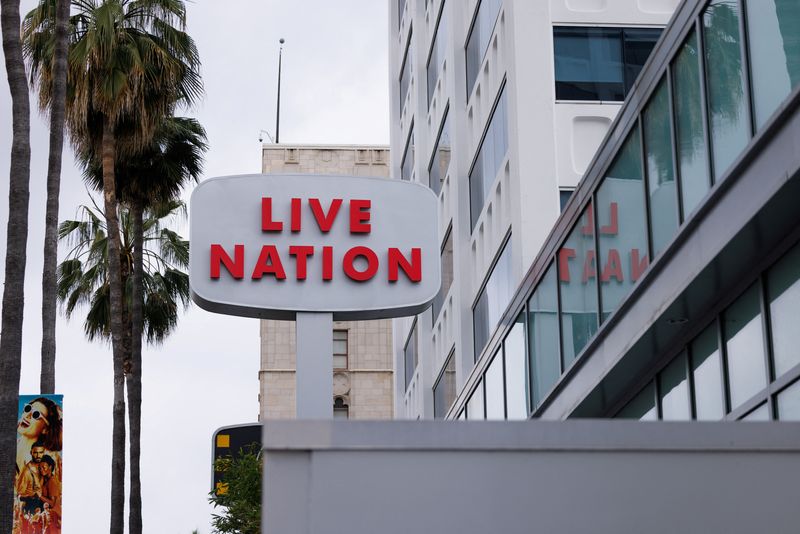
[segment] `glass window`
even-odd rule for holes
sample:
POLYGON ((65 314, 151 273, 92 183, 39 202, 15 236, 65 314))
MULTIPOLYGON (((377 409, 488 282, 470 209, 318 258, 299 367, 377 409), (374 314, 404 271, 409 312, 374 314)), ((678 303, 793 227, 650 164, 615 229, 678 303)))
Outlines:
POLYGON ((532 408, 536 409, 559 378, 561 370, 560 363, 558 309, 557 304, 557 282, 555 265, 551 264, 528 301, 528 333, 529 361, 532 408))
POLYGON ((753 410, 740 419, 743 421, 767 421, 771 420, 769 412, 768 405, 765 403, 753 410))
POLYGON ((473 311, 474 355, 476 361, 488 341, 490 335, 499 321, 513 294, 511 263, 511 243, 509 238, 474 306, 473 311))
POLYGON ((415 322, 407 340, 404 349, 405 379, 406 390, 409 387, 418 363, 417 332, 417 323, 415 322))
POLYGON ((652 51, 661 34, 661 29, 649 28, 634 28, 623 30, 623 54, 625 69, 625 96, 632 89, 633 85, 652 51))
POLYGON ((725 311, 723 329, 726 348, 731 409, 735 409, 767 385, 767 381, 764 357, 763 337, 758 286, 754 284, 725 311))
POLYGON ((697 37, 693 31, 682 47, 672 67, 673 97, 676 126, 677 148, 678 146, 677 158, 681 183, 681 198, 684 214, 688 215, 694 210, 710 188, 710 182, 708 174, 707 149, 702 117, 701 86, 697 37))
POLYGON ((413 67, 413 56, 412 33, 410 30, 403 61, 399 83, 400 87, 399 96, 399 107, 401 115, 410 87, 410 83, 413 67))
POLYGON ((651 97, 642 115, 643 124, 650 207, 653 255, 656 256, 666 245, 675 233, 678 225, 677 199, 672 154, 672 146, 668 87, 664 79, 651 97))
POLYGON ((800 82, 800 4, 795 0, 746 0, 747 14, 746 18, 749 36, 748 43, 750 50, 750 63, 752 74, 754 111, 757 127, 761 127, 777 108, 800 82))
POLYGON ((483 382, 479 381, 474 391, 467 404, 467 416, 468 420, 485 420, 483 387, 483 382))
POLYGON ((773 358, 776 378, 800 363, 800 330, 798 326, 798 317, 800 317, 800 245, 797 245, 768 272, 767 279, 767 284, 771 326, 773 358))
POLYGON ((448 293, 453 280, 453 248, 452 229, 448 231, 446 240, 441 252, 441 285, 439 291, 433 301, 432 306, 432 314, 433 322, 435 323, 443 306, 444 300, 448 293))
POLYGON ((585 27, 554 27, 554 39, 556 98, 562 100, 622 101, 632 86, 648 57, 660 34, 661 29, 632 29, 585 27))
POLYGON ((406 0, 399 0, 398 3, 398 28, 400 24, 402 20, 403 13, 405 8, 406 0))
POLYGON ((414 149, 414 137, 413 122, 412 124, 409 135, 404 152, 401 164, 401 179, 405 181, 410 181, 413 173, 415 156, 414 149))
POLYGON ((443 370, 438 380, 434 386, 434 418, 444 418, 447 412, 454 401, 457 393, 456 389, 455 360, 454 352, 451 352, 446 362, 443 370))
POLYGON ((717 323, 715 322, 707 328, 696 338, 692 342, 690 346, 696 415, 697 420, 721 420, 724 416, 724 396, 720 355, 718 346, 717 323))
POLYGON ((466 57, 467 92, 468 98, 475 85, 482 62, 489 45, 492 33, 502 5, 501 0, 480 0, 475 17, 470 30, 465 53, 466 57))
POLYGON ((345 403, 343 398, 337 397, 334 402, 333 411, 333 419, 349 419, 349 406, 345 403))
POLYGON ((800 381, 795 381, 793 384, 786 388, 777 395, 778 419, 786 421, 800 421, 800 381))
POLYGON ((333 369, 347 369, 348 365, 348 330, 333 330, 333 369))
POLYGON ((630 134, 597 192, 597 204, 601 275, 600 274, 603 311, 603 321, 607 318, 630 291, 647 268, 649 263, 641 151, 639 130, 637 126, 630 134))
POLYGON ((511 420, 518 419, 526 419, 528 415, 528 407, 526 398, 525 339, 525 314, 520 314, 511 330, 504 341, 506 400, 507 419, 511 420))
POLYGON ((559 192, 560 211, 563 212, 575 189, 561 189, 559 192))
POLYGON ((597 282, 597 272, 594 242, 594 229, 592 213, 592 204, 590 203, 567 239, 558 252, 558 272, 560 288, 560 296, 561 324, 563 348, 563 368, 565 371, 598 329, 597 282))
POLYGON ((502 351, 498 350, 484 375, 486 406, 486 419, 493 420, 501 420, 505 419, 505 401, 502 351))
POLYGON ((691 413, 689 391, 687 376, 687 362, 685 353, 672 361, 659 375, 659 390, 662 414, 662 420, 691 420, 691 413))
POLYGON ((429 187, 438 195, 440 192, 448 171, 451 157, 451 144, 449 126, 449 110, 446 109, 439 134, 430 164, 428 168, 429 172, 429 187))
POLYGON ((427 64, 427 103, 429 108, 434 91, 441 72, 441 67, 445 59, 447 36, 447 22, 445 8, 445 1, 442 1, 439 18, 427 64))
POLYGON ((503 87, 498 97, 496 106, 489 120, 485 135, 478 149, 476 157, 469 175, 471 226, 473 230, 506 154, 508 146, 507 110, 506 95, 503 87))
POLYGON ((738 3, 727 0, 712 0, 703 15, 706 76, 714 169, 715 178, 719 178, 741 152, 749 140, 747 106, 744 96, 739 24, 739 12, 738 3))
POLYGON ((618 413, 617 417, 625 419, 635 419, 643 421, 653 421, 658 419, 657 408, 656 410, 655 399, 654 382, 651 382, 618 413))

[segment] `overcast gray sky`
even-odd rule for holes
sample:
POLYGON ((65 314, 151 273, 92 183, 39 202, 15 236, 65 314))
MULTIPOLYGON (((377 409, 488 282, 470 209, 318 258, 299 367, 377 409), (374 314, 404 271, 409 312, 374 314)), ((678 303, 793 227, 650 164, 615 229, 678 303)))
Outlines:
MULTIPOLYGON (((389 139, 387 4, 386 0, 198 0, 188 6, 188 28, 200 49, 206 93, 204 100, 188 114, 198 117, 209 133, 210 149, 206 157, 204 177, 260 172, 259 129, 266 129, 274 136, 278 38, 286 38, 283 57, 281 140, 286 143, 387 144, 389 139)), ((142 470, 145 532, 191 533, 194 529, 208 534, 211 510, 206 501, 210 483, 211 433, 221 426, 257 420, 259 345, 257 321, 211 314, 193 306, 182 318, 178 330, 163 346, 145 349, 144 362, 142 470)), ((112 381, 110 346, 85 342, 79 316, 68 322, 59 317, 58 330, 57 392, 65 394, 64 534, 89 534, 108 531, 109 507, 112 381)), ((32 118, 32 164, 22 380, 21 393, 38 393, 42 254, 48 138, 47 124, 35 111, 32 118)), ((1 56, 3 81, 0 85, 0 281, 3 276, 11 131, 10 99, 1 56)), ((71 218, 88 197, 69 148, 64 152, 60 220, 71 218)), ((22 0, 23 13, 34 7, 34 0, 22 0)))

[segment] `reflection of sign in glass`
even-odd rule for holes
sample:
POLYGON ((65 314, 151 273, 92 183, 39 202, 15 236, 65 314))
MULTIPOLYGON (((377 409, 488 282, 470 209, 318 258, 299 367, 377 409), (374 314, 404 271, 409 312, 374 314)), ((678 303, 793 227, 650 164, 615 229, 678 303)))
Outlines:
POLYGON ((332 312, 337 319, 363 319, 409 315, 423 311, 435 296, 440 286, 440 256, 435 229, 438 225, 437 198, 426 186, 397 180, 325 175, 251 175, 208 180, 195 189, 191 203, 191 247, 190 276, 193 298, 202 307, 216 312, 258 317, 291 319, 296 312, 332 312))
POLYGON ((62 415, 63 395, 21 395, 19 399, 17 433, 16 465, 14 491, 14 512, 13 534, 38 533, 57 534, 61 532, 62 498, 62 415))

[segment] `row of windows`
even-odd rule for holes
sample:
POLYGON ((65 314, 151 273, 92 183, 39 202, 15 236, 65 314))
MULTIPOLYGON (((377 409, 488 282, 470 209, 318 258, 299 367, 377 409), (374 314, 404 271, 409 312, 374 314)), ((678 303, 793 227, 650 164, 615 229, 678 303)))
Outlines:
POLYGON ((474 229, 490 191, 491 186, 495 179, 508 150, 509 143, 506 90, 503 85, 498 96, 483 137, 479 146, 469 174, 470 212, 471 228, 474 229))
POLYGON ((527 303, 531 410, 537 409, 558 380, 646 271, 652 258, 660 254, 675 236, 680 225, 696 210, 714 183, 722 177, 753 135, 754 127, 760 127, 800 81, 800 11, 797 3, 780 0, 712 0, 669 64, 661 80, 649 98, 602 181, 582 211, 578 221, 558 250, 527 303), (747 9, 746 25, 748 39, 741 39, 739 22, 743 9, 747 9), (744 67, 748 62, 760 66, 751 72, 744 67))
POLYGON ((481 0, 479 4, 469 32, 465 52, 467 84, 467 97, 471 94, 477 80, 479 71, 490 42, 493 31, 502 6, 502 0, 481 0))
POLYGON ((430 106, 435 87, 441 73, 441 68, 445 58, 448 31, 447 26, 447 20, 445 14, 445 1, 442 1, 439 13, 439 17, 435 31, 433 40, 426 67, 427 75, 427 105, 430 106))
POLYGON ((800 420, 800 381, 795 380, 800 374, 800 331, 797 327, 797 319, 800 315, 800 244, 796 246, 739 297, 710 325, 688 345, 618 413, 616 417, 646 420, 718 420, 733 412, 734 416, 746 419, 765 419, 800 420), (777 393, 772 393, 766 386, 777 383, 777 393))
POLYGON ((556 99, 564 100, 622 101, 631 88, 660 35, 661 29, 638 28, 634 29, 587 27, 555 27, 553 31, 556 99))

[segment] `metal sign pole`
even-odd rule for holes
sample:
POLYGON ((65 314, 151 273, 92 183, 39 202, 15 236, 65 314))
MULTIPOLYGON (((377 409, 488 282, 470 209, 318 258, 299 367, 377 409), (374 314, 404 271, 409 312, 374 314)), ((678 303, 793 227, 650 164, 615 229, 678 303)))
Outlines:
POLYGON ((329 313, 297 312, 296 318, 296 419, 333 419, 333 379, 332 375, 333 365, 333 314, 329 313))

